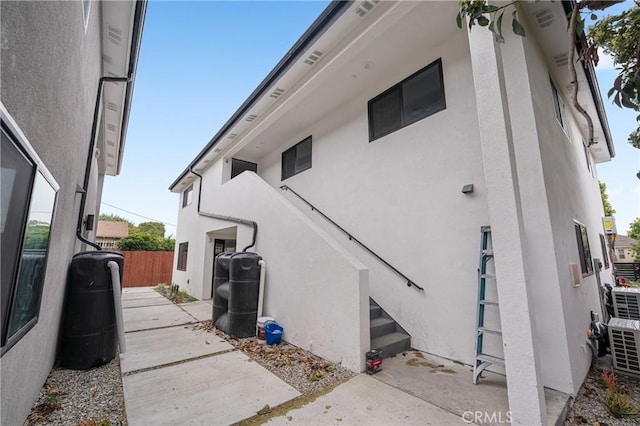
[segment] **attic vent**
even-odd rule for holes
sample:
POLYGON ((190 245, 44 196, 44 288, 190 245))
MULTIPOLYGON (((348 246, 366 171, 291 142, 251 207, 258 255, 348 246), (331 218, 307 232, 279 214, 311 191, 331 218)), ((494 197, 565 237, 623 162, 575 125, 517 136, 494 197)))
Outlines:
POLYGON ((114 131, 115 133, 116 129, 116 126, 112 124, 107 124, 107 129, 110 131, 114 131))
POLYGON ((108 153, 107 156, 109 158, 113 158, 111 159, 115 158, 114 154, 112 153, 108 153))
POLYGON ((110 167, 114 167, 114 163, 113 162, 109 162, 108 165, 110 167))
POLYGON ((111 64, 112 62, 112 57, 106 54, 102 56, 103 60, 103 62, 108 63, 106 64, 111 64))
POLYGON ((566 67, 568 63, 568 54, 566 53, 562 53, 564 54, 557 55, 553 57, 554 64, 558 67, 566 67))
POLYGON ((379 1, 380 0, 364 0, 359 6, 356 10, 355 13, 359 15, 360 17, 364 17, 368 12, 372 10, 379 1))
POLYGON ((276 88, 270 95, 270 97, 277 99, 278 98, 284 93, 284 90, 279 88, 276 88))
POLYGON ((235 139, 238 135, 235 133, 233 133, 229 135, 228 138, 228 139, 232 140, 235 139))
POLYGON ((122 32, 119 30, 110 25, 108 25, 107 30, 107 37, 110 41, 116 45, 120 46, 122 39, 122 32))
POLYGON ((119 111, 118 110, 118 108, 117 104, 110 102, 107 103, 107 108, 112 111, 115 112, 119 111))
POLYGON ((552 25, 555 20, 553 15, 550 9, 542 9, 535 13, 536 20, 540 28, 544 28, 549 26, 552 25))
POLYGON ((216 153, 220 152, 221 150, 221 148, 215 148, 214 151, 216 153))
POLYGON ((249 115, 245 120, 245 121, 250 122, 254 121, 257 117, 257 115, 251 114, 253 115, 249 115))
POLYGON ((325 52, 320 50, 314 50, 303 62, 309 65, 313 65, 323 56, 325 52))
POLYGON ((111 146, 115 146, 115 142, 112 140, 107 140, 107 145, 111 146))

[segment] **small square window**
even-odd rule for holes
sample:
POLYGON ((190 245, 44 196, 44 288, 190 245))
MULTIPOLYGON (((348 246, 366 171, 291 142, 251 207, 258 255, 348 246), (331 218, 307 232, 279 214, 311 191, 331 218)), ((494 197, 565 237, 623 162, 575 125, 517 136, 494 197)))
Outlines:
POLYGON ((183 208, 191 204, 192 203, 193 189, 193 185, 192 185, 183 191, 182 198, 182 206, 183 208))
POLYGON ((240 174, 245 171, 249 171, 257 173, 257 165, 258 164, 234 158, 232 159, 231 174, 231 180, 240 174))
POLYGON ((178 247, 178 252, 177 269, 181 271, 186 271, 187 267, 188 249, 188 242, 183 242, 185 243, 180 243, 178 247))
POLYGON ((574 221, 574 226, 580 260, 580 263, 583 276, 590 275, 593 273, 593 264, 591 255, 586 227, 580 223, 574 221))
POLYGON ((282 169, 281 180, 284 180, 312 167, 312 137, 310 136, 282 153, 282 169))

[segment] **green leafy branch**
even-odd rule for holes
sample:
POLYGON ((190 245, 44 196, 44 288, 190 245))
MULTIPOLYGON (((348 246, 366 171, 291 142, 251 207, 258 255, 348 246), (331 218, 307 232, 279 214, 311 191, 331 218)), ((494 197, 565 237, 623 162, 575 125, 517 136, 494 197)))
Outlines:
MULTIPOLYGON (((456 22, 459 28, 462 28, 462 22, 464 17, 468 18, 468 25, 470 30, 476 24, 483 27, 487 27, 495 36, 498 42, 503 43, 504 39, 502 32, 502 25, 505 9, 519 1, 515 0, 502 6, 489 5, 485 0, 462 0, 460 3, 460 9, 456 18, 456 22)), ((524 28, 517 18, 517 9, 512 10, 512 29, 515 34, 522 36, 526 35, 524 28)))

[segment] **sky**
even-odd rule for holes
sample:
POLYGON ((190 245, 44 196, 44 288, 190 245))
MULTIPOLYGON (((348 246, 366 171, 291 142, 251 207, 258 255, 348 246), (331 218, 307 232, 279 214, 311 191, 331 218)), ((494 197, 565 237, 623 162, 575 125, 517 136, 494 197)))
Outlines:
MULTIPOLYGON (((180 195, 169 192, 168 187, 180 174, 279 61, 327 5, 328 1, 183 1, 175 2, 150 0, 146 16, 121 174, 116 177, 106 177, 104 186, 101 213, 116 214, 136 223, 154 220, 164 222, 167 235, 175 235, 180 195)), ((605 57, 596 70, 615 146, 616 156, 613 161, 597 165, 599 180, 606 183, 610 201, 617 212, 615 216, 619 233, 625 234, 631 221, 640 216, 640 182, 635 175, 640 169, 640 151, 627 144, 627 136, 635 127, 635 113, 615 107, 605 96, 617 74, 611 59, 605 57)))

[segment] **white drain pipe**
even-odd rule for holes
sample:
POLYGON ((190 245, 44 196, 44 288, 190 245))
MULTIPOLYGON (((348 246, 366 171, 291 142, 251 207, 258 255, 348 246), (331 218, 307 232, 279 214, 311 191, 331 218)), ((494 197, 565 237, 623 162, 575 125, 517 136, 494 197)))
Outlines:
POLYGON ((264 289, 266 270, 266 263, 263 259, 258 262, 261 268, 260 274, 259 291, 258 307, 257 316, 258 318, 262 317, 263 306, 264 294, 264 289))
POLYGON ((114 305, 116 317, 116 321, 119 343, 119 353, 122 354, 126 352, 126 348, 124 328, 121 297, 121 287, 119 269, 118 263, 114 261, 109 261, 107 264, 111 272, 111 276, 113 293, 114 305))

